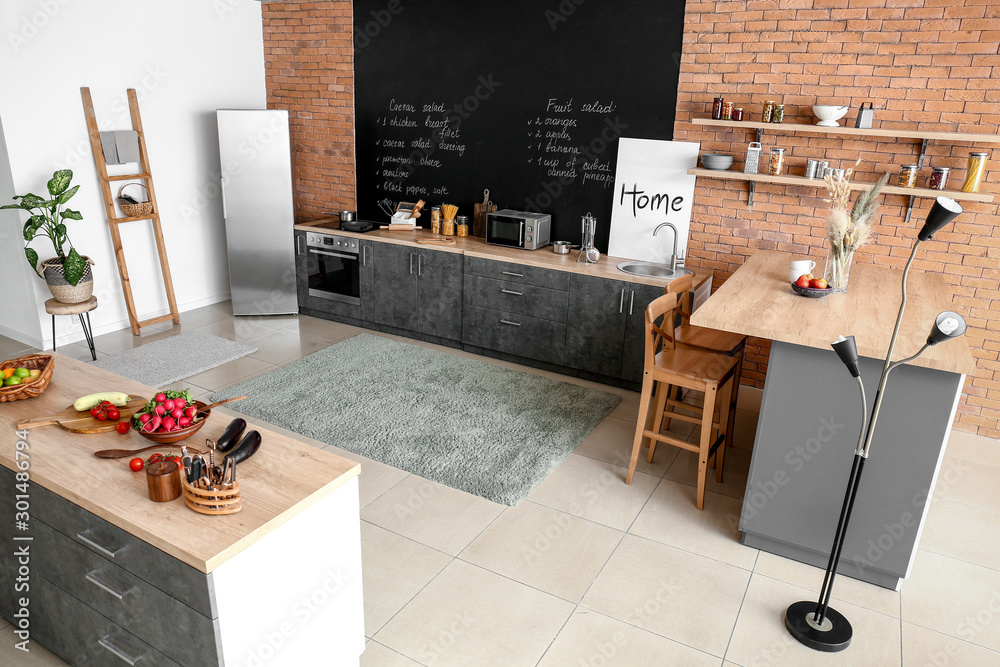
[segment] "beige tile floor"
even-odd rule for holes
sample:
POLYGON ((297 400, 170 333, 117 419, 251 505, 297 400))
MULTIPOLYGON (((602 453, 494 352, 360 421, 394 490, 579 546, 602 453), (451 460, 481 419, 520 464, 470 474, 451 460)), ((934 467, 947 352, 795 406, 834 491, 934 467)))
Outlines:
MULTIPOLYGON (((952 435, 911 578, 895 593, 842 576, 835 587, 836 606, 855 624, 855 641, 844 654, 818 654, 798 645, 782 627, 782 613, 790 602, 815 596, 823 579, 821 570, 740 545, 736 524, 749 465, 757 411, 752 391, 741 396, 735 447, 728 456, 724 483, 710 482, 704 511, 694 509, 694 457, 662 446, 652 464, 642 461, 630 487, 623 483, 639 401, 637 393, 602 387, 623 394, 622 404, 518 507, 501 506, 316 441, 306 441, 362 462, 361 495, 367 648, 361 659, 364 666, 427 665, 534 665, 555 666, 728 665, 1000 666, 1000 443, 958 432, 952 435)), ((182 314, 182 326, 156 325, 135 338, 126 330, 97 337, 98 355, 107 355, 184 331, 202 331, 256 345, 257 353, 182 381, 198 398, 278 367, 362 331, 357 328, 308 317, 234 318, 225 302, 182 314)), ((29 656, 14 651, 12 628, 0 620, 0 665, 58 665, 64 663, 37 645, 29 656)), ((0 359, 26 351, 19 343, 0 337, 0 359)), ((78 342, 58 351, 89 361, 89 350, 78 342)), ((675 425, 683 437, 693 437, 683 424, 675 425)))

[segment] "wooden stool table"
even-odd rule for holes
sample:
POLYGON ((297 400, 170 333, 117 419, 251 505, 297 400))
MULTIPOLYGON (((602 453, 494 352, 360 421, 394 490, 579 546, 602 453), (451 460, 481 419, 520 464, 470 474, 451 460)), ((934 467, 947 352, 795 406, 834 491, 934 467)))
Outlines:
POLYGON ((86 338, 92 357, 96 362, 96 351, 89 316, 89 312, 97 307, 98 303, 95 296, 91 296, 88 300, 80 303, 72 304, 60 302, 53 298, 46 301, 44 305, 46 312, 52 316, 52 330, 53 334, 52 351, 56 350, 55 316, 60 315, 77 315, 86 338))

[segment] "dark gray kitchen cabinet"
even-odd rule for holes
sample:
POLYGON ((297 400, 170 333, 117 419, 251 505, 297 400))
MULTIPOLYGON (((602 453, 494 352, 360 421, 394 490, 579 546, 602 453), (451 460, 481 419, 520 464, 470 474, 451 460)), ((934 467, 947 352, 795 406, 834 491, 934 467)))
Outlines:
POLYGON ((462 323, 462 296, 463 258, 460 254, 431 250, 420 250, 407 246, 385 243, 373 243, 371 255, 373 262, 374 301, 373 321, 395 328, 452 340, 460 340, 462 323))
POLYGON ((626 315, 622 363, 620 377, 625 380, 637 382, 641 382, 643 373, 645 349, 645 322, 644 313, 649 304, 664 293, 664 288, 639 284, 629 284, 628 289, 627 303, 625 307, 626 315))
POLYGON ((373 254, 373 242, 366 240, 360 241, 361 263, 359 274, 361 303, 360 308, 361 319, 365 321, 374 321, 376 284, 375 278, 373 254))
POLYGON ((569 301, 569 314, 564 362, 567 366, 615 377, 619 375, 622 363, 627 292, 630 284, 625 282, 573 274, 570 282, 569 301))

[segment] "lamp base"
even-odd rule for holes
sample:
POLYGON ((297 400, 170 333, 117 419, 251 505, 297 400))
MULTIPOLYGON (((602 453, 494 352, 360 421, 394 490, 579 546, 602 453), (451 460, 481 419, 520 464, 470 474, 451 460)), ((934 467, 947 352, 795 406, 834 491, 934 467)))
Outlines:
POLYGON ((787 609, 785 617, 785 625, 789 632, 802 644, 814 650, 825 652, 838 652, 844 650, 850 645, 853 634, 852 626, 844 616, 832 608, 828 607, 822 626, 813 621, 817 605, 816 601, 801 601, 793 604, 787 609))

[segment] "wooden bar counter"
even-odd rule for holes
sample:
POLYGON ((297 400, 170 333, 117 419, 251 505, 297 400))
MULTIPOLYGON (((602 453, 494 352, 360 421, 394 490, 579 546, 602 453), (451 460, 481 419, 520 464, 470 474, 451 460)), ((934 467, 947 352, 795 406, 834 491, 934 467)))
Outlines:
MULTIPOLYGON (((855 263, 847 293, 812 299, 794 294, 788 280, 789 261, 801 258, 762 250, 751 257, 691 318, 694 324, 773 340, 740 525, 743 543, 820 567, 826 566, 862 421, 861 399, 855 382, 829 346, 840 335, 855 335, 868 399, 872 404, 901 299, 901 270, 855 263)), ((894 590, 909 573, 966 376, 976 365, 964 337, 931 347, 921 358, 892 372, 845 544, 840 572, 894 590)), ((938 312, 955 309, 942 277, 912 270, 908 282, 908 302, 894 356, 898 359, 914 354, 925 341, 938 312)))
MULTIPOLYGON (((118 391, 149 399, 154 389, 54 352, 54 378, 41 397, 0 404, 0 537, 8 547, 27 537, 31 550, 31 636, 70 663, 104 664, 145 655, 142 664, 247 664, 273 654, 284 664, 306 664, 317 655, 327 656, 330 664, 356 665, 364 646, 358 483, 360 465, 250 422, 247 427, 262 434, 262 447, 254 457, 237 466, 243 510, 226 516, 206 516, 188 508, 181 497, 169 502, 150 501, 144 472, 131 472, 129 459, 97 459, 92 453, 105 449, 138 449, 153 444, 135 433, 76 434, 54 425, 17 432, 18 421, 59 413, 81 396, 102 391, 118 391), (27 497, 27 530, 15 530, 13 515, 16 493, 27 497), (321 592, 325 601, 304 618, 294 615, 296 604, 321 592), (30 476, 27 492, 18 485, 17 472, 30 476), (277 646, 263 641, 277 636, 277 646), (69 614, 79 622, 64 623, 69 614)), ((183 444, 205 451, 205 438, 218 439, 234 415, 216 407, 203 428, 183 444)), ((13 569, 9 556, 0 560, 1 613, 13 622, 13 569)), ((153 450, 177 453, 177 448, 153 450)))

